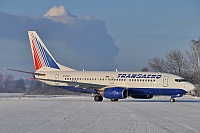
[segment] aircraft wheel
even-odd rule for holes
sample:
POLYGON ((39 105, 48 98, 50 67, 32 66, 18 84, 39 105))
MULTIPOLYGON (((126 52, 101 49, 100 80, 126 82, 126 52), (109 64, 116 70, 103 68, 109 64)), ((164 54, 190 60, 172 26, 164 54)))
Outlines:
POLYGON ((120 100, 118 99, 110 99, 112 102, 120 100))
POLYGON ((96 95, 95 97, 94 95, 94 100, 97 101, 102 101, 103 99, 104 98, 100 95, 96 95))
POLYGON ((173 103, 175 102, 175 99, 171 98, 170 97, 170 102, 173 103))

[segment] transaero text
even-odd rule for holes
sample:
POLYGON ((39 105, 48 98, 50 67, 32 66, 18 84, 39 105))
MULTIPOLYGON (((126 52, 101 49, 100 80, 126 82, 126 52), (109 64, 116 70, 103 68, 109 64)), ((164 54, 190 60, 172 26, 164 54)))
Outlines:
POLYGON ((146 74, 118 74, 118 78, 154 78, 159 79, 163 76, 162 75, 158 75, 146 74))

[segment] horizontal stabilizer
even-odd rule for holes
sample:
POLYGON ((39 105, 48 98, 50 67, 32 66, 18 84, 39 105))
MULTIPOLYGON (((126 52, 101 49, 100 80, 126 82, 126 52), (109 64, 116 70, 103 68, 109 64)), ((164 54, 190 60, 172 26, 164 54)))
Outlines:
POLYGON ((9 70, 18 72, 30 74, 34 75, 45 76, 46 74, 41 73, 31 72, 19 70, 7 68, 3 68, 6 70, 9 70))

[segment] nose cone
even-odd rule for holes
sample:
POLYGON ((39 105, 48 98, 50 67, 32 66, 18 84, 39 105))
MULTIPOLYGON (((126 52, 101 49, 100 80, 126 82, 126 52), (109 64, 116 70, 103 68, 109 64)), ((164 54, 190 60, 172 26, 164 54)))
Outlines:
POLYGON ((187 82, 189 83, 186 83, 185 87, 185 91, 189 92, 190 91, 194 90, 195 88, 195 86, 191 83, 187 82))

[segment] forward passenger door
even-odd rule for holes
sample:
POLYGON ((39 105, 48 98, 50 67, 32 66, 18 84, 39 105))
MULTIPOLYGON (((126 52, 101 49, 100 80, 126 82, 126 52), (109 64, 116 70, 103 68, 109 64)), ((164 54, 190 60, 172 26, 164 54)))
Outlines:
MULTIPOLYGON (((55 76, 55 80, 59 80, 59 74, 56 74, 55 76)), ((59 82, 55 82, 55 85, 59 85, 59 82)))

